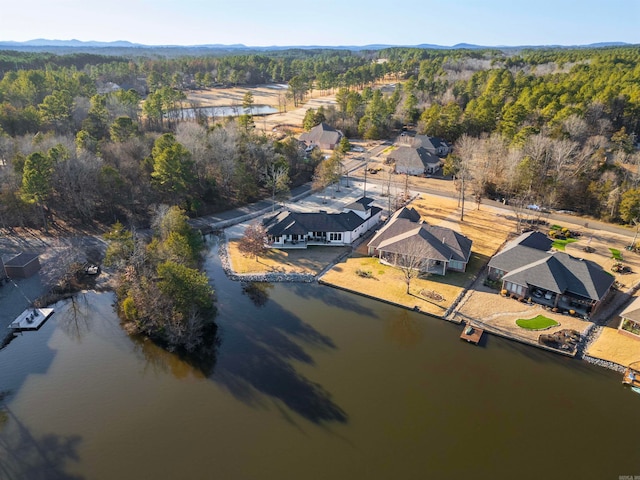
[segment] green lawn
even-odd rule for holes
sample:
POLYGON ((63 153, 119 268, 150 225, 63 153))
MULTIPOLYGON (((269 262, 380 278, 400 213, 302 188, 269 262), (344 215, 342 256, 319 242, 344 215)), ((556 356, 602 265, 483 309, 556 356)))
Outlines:
POLYGON ((567 244, 570 243, 575 242, 578 240, 574 238, 569 238, 562 240, 558 239, 554 240, 552 244, 552 247, 558 250, 564 251, 567 244))
POLYGON ((539 315, 535 317, 530 319, 517 319, 516 324, 522 328, 533 330, 540 330, 544 329, 558 325, 558 323, 552 319, 539 315))
POLYGON ((623 260, 621 252, 617 249, 613 248, 609 248, 610 251, 612 255, 612 258, 619 261, 623 260))

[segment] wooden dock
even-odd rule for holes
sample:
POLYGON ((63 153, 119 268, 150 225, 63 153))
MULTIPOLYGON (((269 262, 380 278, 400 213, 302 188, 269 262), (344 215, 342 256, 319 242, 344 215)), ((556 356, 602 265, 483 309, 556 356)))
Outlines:
POLYGON ((633 387, 640 387, 640 372, 634 370, 630 368, 627 368, 624 373, 622 382, 633 387))
POLYGON ((484 330, 469 324, 464 327, 459 339, 465 340, 470 343, 477 345, 479 343, 482 336, 484 332, 484 330))
POLYGON ((9 325, 8 329, 19 330, 37 330, 54 312, 54 308, 28 308, 9 325))

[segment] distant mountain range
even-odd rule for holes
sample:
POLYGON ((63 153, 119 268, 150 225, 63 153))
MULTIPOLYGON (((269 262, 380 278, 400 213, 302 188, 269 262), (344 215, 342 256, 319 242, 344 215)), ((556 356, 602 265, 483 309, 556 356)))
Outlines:
POLYGON ((64 40, 36 39, 22 42, 8 41, 0 41, 0 49, 42 51, 64 49, 106 49, 110 50, 135 49, 147 49, 158 50, 167 49, 176 50, 181 49, 192 50, 259 51, 269 51, 299 49, 326 49, 360 51, 365 50, 378 50, 396 47, 405 47, 427 49, 485 49, 489 48, 506 49, 541 48, 592 48, 631 45, 624 42, 603 42, 584 45, 544 45, 498 46, 484 46, 464 43, 460 43, 452 46, 446 46, 431 44, 407 45, 374 44, 358 46, 332 46, 310 45, 272 46, 248 46, 241 44, 233 44, 229 45, 219 44, 189 45, 147 45, 134 43, 127 41, 102 42, 96 41, 64 40))

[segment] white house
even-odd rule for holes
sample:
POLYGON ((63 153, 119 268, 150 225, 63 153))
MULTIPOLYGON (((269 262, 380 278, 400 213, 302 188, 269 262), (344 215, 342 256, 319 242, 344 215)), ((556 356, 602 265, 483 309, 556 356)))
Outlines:
POLYGON ((266 229, 268 245, 272 247, 281 249, 304 248, 315 245, 334 246, 342 246, 349 245, 379 223, 382 210, 380 207, 372 206, 373 199, 364 197, 346 206, 341 213, 329 213, 322 211, 315 213, 307 213, 284 211, 265 219, 263 223, 266 229))

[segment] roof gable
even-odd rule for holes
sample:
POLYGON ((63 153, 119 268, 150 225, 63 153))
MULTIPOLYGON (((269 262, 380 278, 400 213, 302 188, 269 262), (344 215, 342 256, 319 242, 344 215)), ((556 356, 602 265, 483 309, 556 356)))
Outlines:
POLYGON ((373 238, 367 245, 370 247, 392 253, 405 253, 412 243, 418 242, 423 244, 422 249, 426 257, 435 260, 448 261, 452 260, 468 262, 471 251, 472 241, 463 235, 444 227, 434 226, 424 223, 419 223, 420 216, 415 209, 405 207, 395 212, 389 221, 373 238))
POLYGON ((440 158, 421 147, 416 148, 408 146, 401 146, 389 154, 388 158, 396 163, 396 166, 418 168, 426 168, 429 166, 439 165, 441 162, 440 158))
POLYGON ((616 279, 593 262, 573 257, 563 252, 546 253, 546 257, 534 262, 525 264, 503 276, 503 280, 512 282, 522 285, 531 285, 560 294, 569 293, 577 295, 597 301, 601 300, 616 279))
POLYGON ((640 297, 638 297, 619 314, 623 318, 635 321, 640 323, 640 297))
POLYGON ((323 122, 310 129, 311 130, 300 135, 300 140, 307 142, 319 144, 336 144, 340 141, 341 133, 334 129, 327 124, 323 122))
MULTIPOLYGON (((271 236, 294 235, 304 235, 310 232, 341 232, 352 231, 368 220, 363 218, 353 211, 336 213, 318 212, 309 213, 285 211, 267 219, 263 223, 266 229, 266 233, 271 236)), ((380 207, 371 206, 371 217, 382 211, 380 207)))

